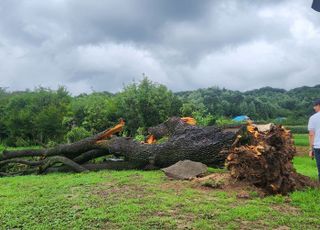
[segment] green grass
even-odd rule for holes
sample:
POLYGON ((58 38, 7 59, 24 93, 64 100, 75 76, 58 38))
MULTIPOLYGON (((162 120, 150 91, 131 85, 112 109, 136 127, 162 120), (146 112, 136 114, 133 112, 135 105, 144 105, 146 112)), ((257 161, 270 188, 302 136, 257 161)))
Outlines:
MULTIPOLYGON (((248 229, 271 229, 285 226, 295 229, 317 229, 320 224, 320 207, 318 203, 320 196, 320 190, 309 190, 302 192, 294 192, 289 197, 281 196, 272 196, 265 198, 255 197, 249 200, 237 199, 235 192, 210 189, 200 189, 192 186, 190 182, 168 180, 161 171, 102 171, 83 174, 53 174, 41 176, 24 176, 9 178, 0 178, 0 229, 182 229, 186 227, 190 229, 236 229, 240 227, 248 229)), ((307 157, 295 157, 294 164, 298 171, 313 178, 317 176, 315 163, 307 157)))
POLYGON ((308 134, 293 134, 294 141, 296 146, 309 146, 309 139, 308 134))
POLYGON ((299 157, 295 157, 293 160, 294 166, 298 172, 302 174, 310 177, 314 179, 318 179, 317 168, 315 160, 310 159, 310 157, 308 156, 301 156, 299 157))
MULTIPOLYGON (((193 186, 189 181, 175 181, 167 179, 161 171, 103 171, 81 174, 54 174, 39 176, 23 176, 8 178, 0 178, 0 229, 236 229, 240 227, 244 229, 272 229, 286 227, 293 229, 317 229, 320 224, 320 208, 319 204, 320 196, 320 190, 316 189, 295 192, 287 196, 271 196, 264 198, 259 198, 255 192, 251 192, 252 198, 247 200, 237 198, 235 192, 216 189, 203 189, 193 186)), ((294 165, 298 172, 313 178, 317 178, 316 162, 306 157, 294 157, 294 165)), ((307 135, 293 135, 296 140, 306 140, 307 135)), ((217 169, 209 168, 209 172, 225 172, 225 169, 217 169)))
POLYGON ((37 149, 41 148, 40 146, 36 146, 20 147, 5 147, 4 145, 0 144, 0 152, 1 154, 3 150, 17 150, 32 149, 37 149))

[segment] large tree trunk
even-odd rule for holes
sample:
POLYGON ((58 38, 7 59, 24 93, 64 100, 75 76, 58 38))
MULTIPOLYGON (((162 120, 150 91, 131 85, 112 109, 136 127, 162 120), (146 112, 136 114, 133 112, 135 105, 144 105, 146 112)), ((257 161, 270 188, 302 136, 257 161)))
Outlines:
POLYGON ((231 146, 235 138, 235 134, 230 132, 225 132, 221 129, 214 127, 202 127, 188 126, 178 130, 165 143, 159 144, 142 144, 131 139, 119 138, 114 138, 101 143, 101 148, 108 150, 116 156, 123 156, 127 161, 134 162, 141 162, 142 165, 152 164, 158 167, 167 167, 181 160, 189 159, 190 160, 201 162, 210 166, 214 166, 219 167, 223 166, 227 155, 227 151, 221 151, 227 149, 231 146))
POLYGON ((227 151, 221 151, 230 148, 236 136, 236 132, 227 131, 213 126, 205 127, 201 127, 187 124, 179 118, 174 117, 157 126, 150 128, 149 133, 159 139, 163 137, 168 137, 166 142, 158 144, 149 144, 138 142, 131 138, 111 136, 113 134, 120 131, 123 126, 123 122, 113 128, 107 130, 98 134, 75 143, 59 145, 53 148, 45 149, 35 149, 15 151, 4 151, 0 163, 0 171, 6 175, 13 173, 17 173, 17 167, 10 167, 13 165, 25 165, 25 167, 18 167, 19 171, 32 172, 30 168, 37 169, 38 174, 50 171, 63 170, 69 170, 77 172, 92 170, 96 170, 100 168, 120 169, 137 168, 141 169, 163 167, 169 166, 181 160, 187 159, 201 162, 208 165, 219 167, 223 166, 227 155, 227 151), (108 155, 123 159, 123 163, 109 161, 99 165, 88 164, 87 162, 99 157, 108 155), (57 168, 57 164, 64 166, 57 168))

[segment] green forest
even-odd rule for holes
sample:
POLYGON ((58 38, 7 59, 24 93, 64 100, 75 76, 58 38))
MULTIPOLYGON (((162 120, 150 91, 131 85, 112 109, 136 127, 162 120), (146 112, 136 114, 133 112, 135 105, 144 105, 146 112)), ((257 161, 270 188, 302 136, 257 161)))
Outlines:
POLYGON ((109 92, 95 92, 88 94, 81 94, 73 97, 64 87, 60 87, 56 90, 40 87, 30 90, 10 92, 5 88, 0 88, 0 144, 7 146, 53 145, 63 142, 72 142, 103 130, 117 123, 120 117, 126 119, 126 128, 121 135, 128 136, 146 135, 146 128, 160 123, 172 116, 193 116, 200 125, 220 125, 231 123, 234 116, 246 115, 257 122, 280 122, 290 125, 306 125, 309 116, 313 113, 312 106, 312 101, 320 96, 320 85, 312 87, 300 87, 288 91, 269 87, 243 92, 224 89, 216 87, 180 92, 173 92, 163 85, 152 82, 147 77, 139 82, 134 82, 126 86, 119 92, 114 94, 109 92))

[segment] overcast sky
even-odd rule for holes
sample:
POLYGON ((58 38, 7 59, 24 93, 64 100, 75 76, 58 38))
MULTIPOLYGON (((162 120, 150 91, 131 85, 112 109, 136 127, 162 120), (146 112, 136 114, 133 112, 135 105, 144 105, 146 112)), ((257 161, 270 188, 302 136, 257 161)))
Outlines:
POLYGON ((41 86, 55 88, 59 85, 64 85, 75 95, 83 92, 102 91, 116 92, 122 89, 124 84, 141 80, 143 73, 156 82, 164 84, 173 91, 187 90, 217 86, 235 90, 245 90, 268 86, 288 89, 305 85, 313 86, 320 83, 320 14, 310 8, 312 0, 155 0, 0 0, 0 87, 8 87, 10 91, 41 86))

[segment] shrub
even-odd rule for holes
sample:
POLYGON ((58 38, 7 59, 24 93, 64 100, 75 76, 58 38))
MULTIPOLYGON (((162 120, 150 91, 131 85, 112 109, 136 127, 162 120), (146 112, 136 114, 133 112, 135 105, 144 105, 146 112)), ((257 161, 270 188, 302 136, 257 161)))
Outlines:
POLYGON ((84 128, 82 127, 74 127, 66 134, 66 138, 68 142, 68 143, 72 143, 80 140, 87 137, 91 136, 91 133, 84 128))
POLYGON ((291 133, 301 134, 305 134, 308 133, 308 129, 307 126, 285 126, 285 128, 291 130, 291 133))
POLYGON ((30 145, 29 141, 26 140, 20 137, 18 137, 15 142, 15 146, 20 147, 25 147, 30 146, 30 145))
POLYGON ((229 118, 223 117, 221 117, 216 120, 216 124, 219 126, 231 125, 236 124, 241 124, 241 122, 236 122, 229 118))
POLYGON ((136 135, 134 138, 135 140, 140 142, 143 141, 144 143, 145 139, 145 136, 140 134, 136 135))
POLYGON ((207 126, 214 125, 216 121, 214 117, 209 113, 210 114, 204 114, 198 111, 196 111, 192 113, 192 117, 197 121, 197 125, 203 126, 207 126))

